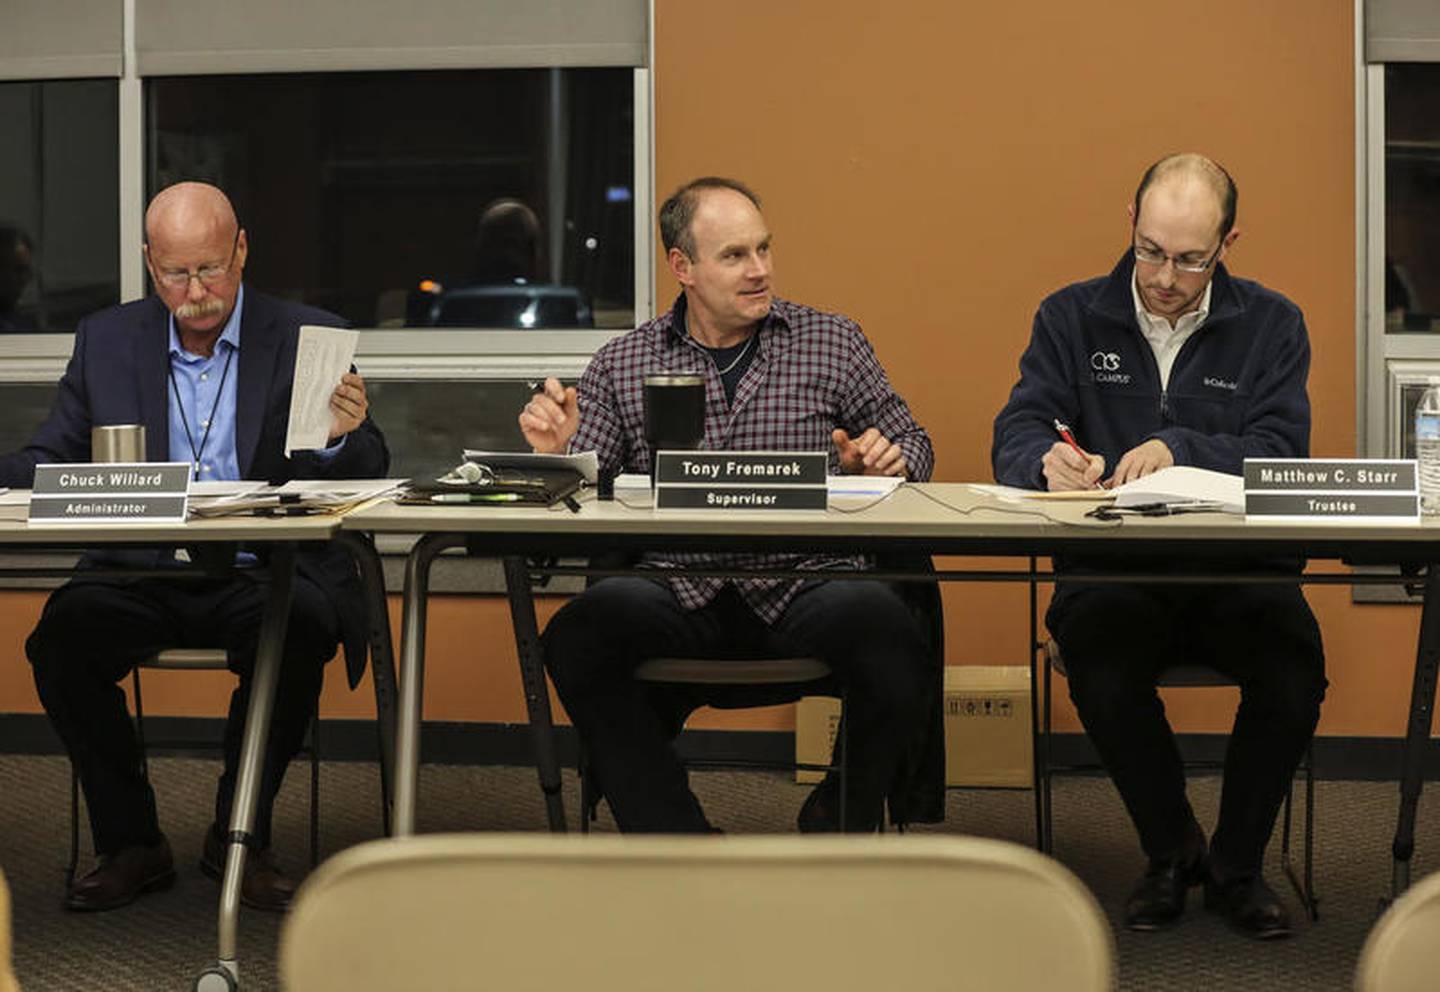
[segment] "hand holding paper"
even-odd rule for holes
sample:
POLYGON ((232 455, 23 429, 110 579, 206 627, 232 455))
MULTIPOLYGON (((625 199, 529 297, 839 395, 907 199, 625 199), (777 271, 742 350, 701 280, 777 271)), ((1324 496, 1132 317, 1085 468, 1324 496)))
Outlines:
POLYGON ((364 421, 368 411, 368 399, 363 379, 357 373, 346 372, 342 375, 340 383, 331 395, 330 404, 333 422, 327 443, 331 443, 359 427, 364 421))

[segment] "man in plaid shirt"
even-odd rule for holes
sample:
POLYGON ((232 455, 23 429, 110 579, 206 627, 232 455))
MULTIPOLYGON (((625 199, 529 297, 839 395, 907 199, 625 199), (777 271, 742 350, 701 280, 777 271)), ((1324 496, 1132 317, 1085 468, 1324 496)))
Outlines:
MULTIPOLYGON (((850 320, 773 297, 771 236, 754 193, 734 180, 706 177, 682 186, 660 209, 660 226, 668 264, 683 291, 669 312, 600 348, 575 389, 550 378, 519 415, 521 430, 537 452, 597 451, 602 474, 650 471, 651 452, 645 442, 643 377, 660 372, 699 372, 707 378, 704 447, 710 450, 828 450, 832 472, 928 479, 934 463, 931 442, 889 383, 860 327, 850 320)), ((848 829, 873 831, 911 735, 924 723, 924 635, 894 588, 878 581, 722 580, 675 574, 684 565, 826 569, 863 567, 863 559, 788 555, 666 555, 645 559, 671 578, 604 578, 555 615, 543 636, 546 664, 622 831, 707 832, 712 829, 691 790, 664 723, 631 673, 646 657, 816 657, 828 663, 848 687, 848 829)), ((801 829, 833 829, 838 817, 819 789, 801 812, 801 829)))

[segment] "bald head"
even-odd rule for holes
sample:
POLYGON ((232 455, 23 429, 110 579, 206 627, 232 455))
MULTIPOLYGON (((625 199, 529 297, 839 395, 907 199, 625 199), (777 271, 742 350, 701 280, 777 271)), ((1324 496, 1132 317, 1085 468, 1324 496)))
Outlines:
POLYGON ((157 291, 172 313, 183 347, 207 355, 235 306, 249 246, 228 197, 213 185, 187 181, 166 188, 154 197, 146 211, 145 258, 157 291))
POLYGON ((1234 226, 1238 193, 1235 184, 1226 170, 1208 157, 1195 153, 1179 153, 1162 158, 1147 169, 1137 188, 1133 205, 1133 216, 1137 221, 1141 217, 1146 200, 1153 197, 1163 197, 1172 205, 1183 202, 1190 204, 1192 209, 1213 209, 1217 233, 1222 241, 1234 226))
POLYGON ((217 187, 201 182, 182 182, 167 187, 153 198, 146 212, 145 225, 147 244, 165 244, 174 239, 193 239, 219 237, 233 240, 238 230, 238 220, 228 197, 217 187))

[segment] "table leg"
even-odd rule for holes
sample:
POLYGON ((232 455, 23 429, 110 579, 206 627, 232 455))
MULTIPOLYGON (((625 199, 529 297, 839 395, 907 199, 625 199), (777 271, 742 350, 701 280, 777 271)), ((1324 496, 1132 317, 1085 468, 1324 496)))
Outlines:
POLYGON ((567 828, 561 789, 561 774, 540 644, 527 562, 522 558, 506 557, 503 563, 530 728, 535 749, 538 778, 545 798, 548 823, 552 832, 565 832, 567 828))
POLYGON ((1418 802, 1423 784, 1425 757, 1429 744, 1440 660, 1440 563, 1427 568, 1425 588, 1406 738, 1404 745, 1401 780, 1401 800, 1395 835, 1392 847, 1393 861, 1391 898, 1398 897, 1410 884, 1410 862, 1414 849, 1414 831, 1418 802))
POLYGON ((393 837, 414 835, 422 715, 426 617, 430 568, 436 555, 446 548, 463 542, 463 536, 438 533, 424 536, 417 541, 407 559, 403 597, 401 670, 399 676, 399 703, 393 812, 393 837))
POLYGON ((1049 806, 1048 784, 1049 736, 1048 709, 1043 734, 1039 716, 1040 692, 1046 692, 1045 700, 1048 707, 1048 679, 1043 690, 1038 677, 1038 607, 1036 558, 1032 556, 1029 560, 1028 604, 1029 608, 1028 664, 1030 685, 1030 717, 1032 741, 1032 774, 1036 808, 1036 848, 1048 854, 1050 850, 1048 828, 1049 806))
POLYGON ((241 884, 261 786, 263 758, 268 740, 279 669, 282 662, 290 605, 296 550, 294 544, 277 544, 270 554, 270 584, 260 630, 245 724, 237 783, 227 838, 228 850, 222 887, 218 929, 219 967, 238 981, 238 964, 236 960, 237 930, 241 884))

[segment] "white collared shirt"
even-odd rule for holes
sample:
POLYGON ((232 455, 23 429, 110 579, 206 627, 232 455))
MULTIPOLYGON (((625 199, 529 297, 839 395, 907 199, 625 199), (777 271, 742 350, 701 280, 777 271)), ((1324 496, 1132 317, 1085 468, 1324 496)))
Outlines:
POLYGON ((1139 329, 1153 350, 1158 365, 1162 390, 1168 387, 1168 380, 1175 359, 1184 344, 1203 324, 1208 316, 1213 280, 1207 284, 1197 309, 1180 316, 1173 327, 1167 318, 1150 313, 1145 307, 1138 289, 1137 277, 1132 270, 1132 296, 1139 329))

